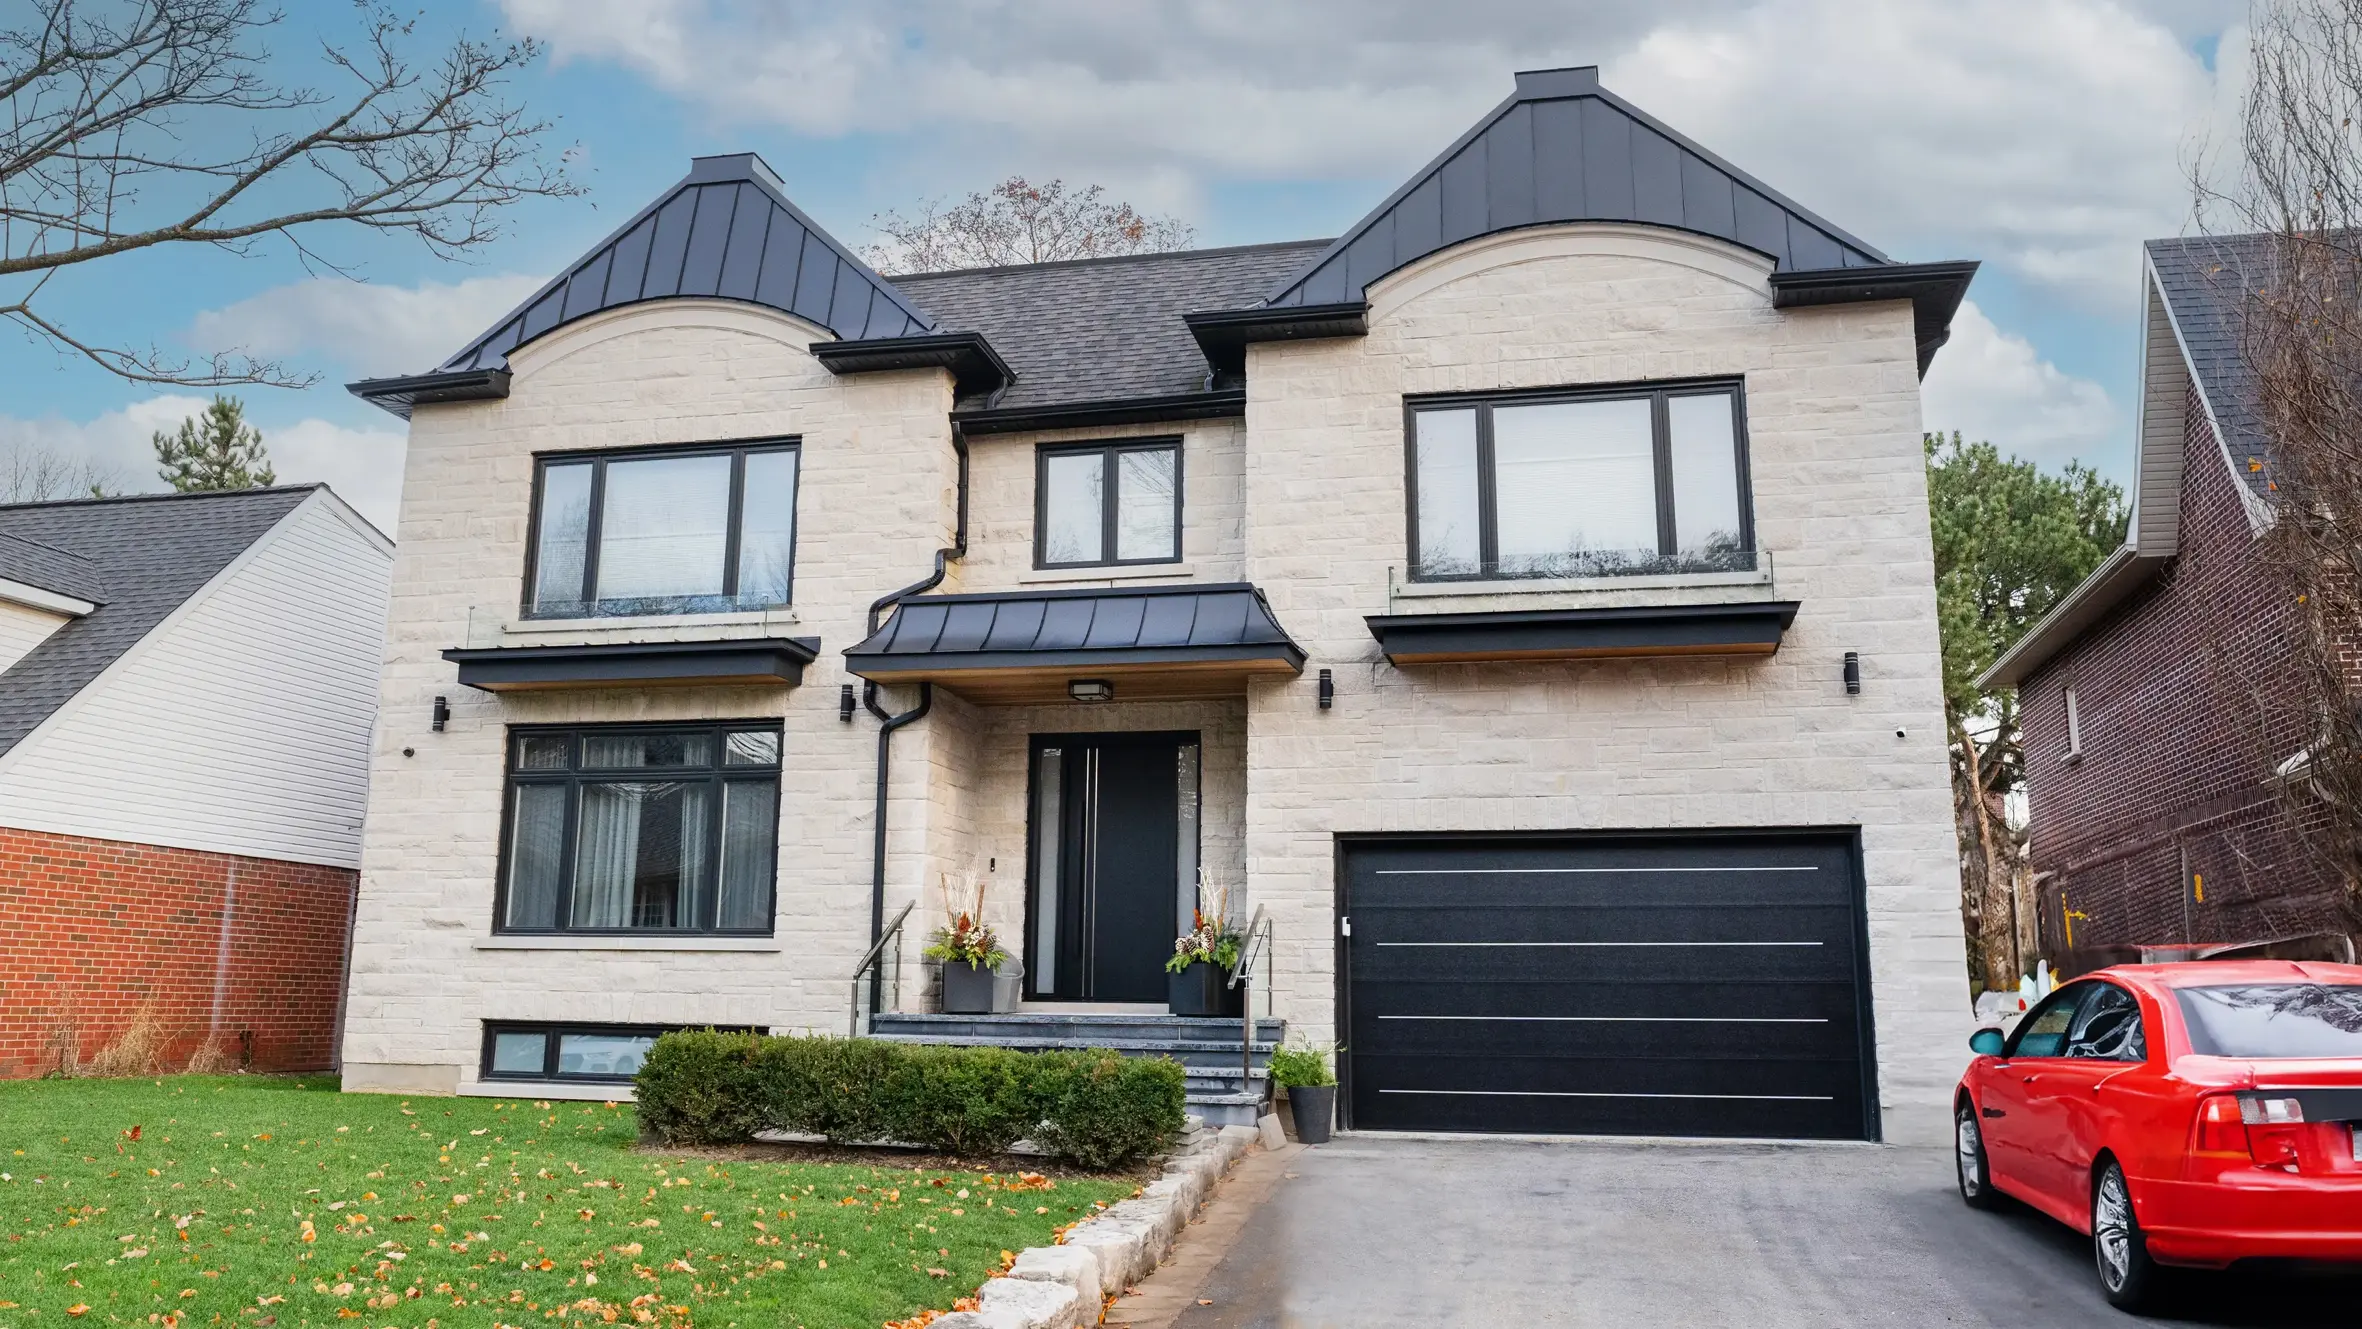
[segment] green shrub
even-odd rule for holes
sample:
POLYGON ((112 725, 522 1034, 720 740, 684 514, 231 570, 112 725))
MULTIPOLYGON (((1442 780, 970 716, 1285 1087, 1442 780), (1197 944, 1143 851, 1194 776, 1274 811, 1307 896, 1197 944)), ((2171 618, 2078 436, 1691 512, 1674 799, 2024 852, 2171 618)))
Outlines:
POLYGON ((753 1034, 694 1030, 667 1033, 656 1040, 635 1079, 638 1118, 642 1131, 668 1144, 706 1144, 744 1141, 768 1125, 773 1094, 763 1039, 753 1034))
POLYGON ((1316 1087, 1331 1085, 1336 1082, 1327 1057, 1337 1049, 1333 1045, 1303 1043, 1284 1045, 1273 1050, 1269 1060, 1269 1072, 1274 1085, 1281 1088, 1316 1087))
POLYGON ((765 1129, 819 1135, 843 1144, 893 1140, 953 1154, 999 1154, 1021 1137, 1089 1169, 1116 1167, 1161 1148, 1183 1126, 1184 1072, 1174 1061, 1127 1058, 1109 1051, 1025 1053, 1002 1048, 912 1045, 878 1040, 684 1031, 659 1037, 635 1082, 642 1128, 663 1144, 684 1145, 743 1142, 765 1129))
POLYGON ((1034 1140, 1045 1148, 1086 1168, 1103 1169, 1118 1166, 1160 1149, 1184 1125, 1185 1073, 1181 1065, 1168 1059, 1129 1058, 1113 1052, 1095 1051, 1041 1054, 1037 1069, 1043 1080, 1045 1120, 1034 1140))

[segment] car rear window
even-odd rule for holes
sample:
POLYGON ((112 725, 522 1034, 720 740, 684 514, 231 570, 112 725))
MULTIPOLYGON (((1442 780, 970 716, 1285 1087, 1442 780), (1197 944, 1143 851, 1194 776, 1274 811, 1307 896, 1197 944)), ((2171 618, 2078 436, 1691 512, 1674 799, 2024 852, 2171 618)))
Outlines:
POLYGON ((2301 983, 2273 983, 2180 988, 2176 992, 2196 1054, 2249 1058, 2327 1058, 2362 1057, 2362 986, 2301 983))

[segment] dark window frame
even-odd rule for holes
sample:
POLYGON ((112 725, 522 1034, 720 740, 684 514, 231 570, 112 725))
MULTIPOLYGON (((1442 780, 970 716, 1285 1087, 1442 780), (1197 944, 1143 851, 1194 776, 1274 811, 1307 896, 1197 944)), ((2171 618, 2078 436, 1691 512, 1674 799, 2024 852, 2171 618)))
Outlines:
POLYGON ((1672 397, 1731 395, 1740 541, 1749 571, 1757 565, 1757 549, 1744 377, 1718 377, 1543 389, 1423 394, 1404 397, 1403 420, 1406 509, 1406 567, 1409 580, 1428 582, 1549 579, 1561 574, 1508 572, 1499 570, 1497 485, 1492 417, 1495 408, 1592 401, 1643 400, 1651 401, 1651 439, 1659 556, 1670 559, 1678 554, 1673 489, 1669 402, 1672 397), (1475 408, 1478 525, 1479 529, 1478 571, 1462 574, 1428 574, 1420 571, 1417 417, 1422 413, 1475 408))
POLYGON ((479 1063, 479 1080, 515 1083, 550 1083, 631 1084, 632 1076, 565 1074, 558 1071, 560 1037, 566 1034, 656 1036, 689 1028, 716 1028, 723 1032, 768 1033, 768 1026, 720 1026, 661 1024, 628 1024, 566 1021, 484 1020, 479 1063), (493 1059, 498 1035, 506 1033, 541 1033, 545 1040, 542 1072, 535 1075, 496 1071, 493 1059))
POLYGON ((1183 439, 1179 436, 1148 437, 1039 444, 1035 453, 1034 566, 1038 571, 1081 568, 1150 566, 1183 562, 1185 466, 1183 439), (1124 452, 1169 451, 1173 453, 1173 543, 1171 556, 1129 559, 1116 558, 1119 504, 1120 467, 1117 458, 1124 452), (1051 563, 1047 557, 1048 507, 1047 471, 1052 457, 1099 454, 1103 457, 1101 508, 1101 559, 1051 563))
MULTIPOLYGON (((772 937, 777 928, 778 826, 783 810, 786 748, 781 718, 759 718, 718 721, 508 725, 503 756, 502 806, 494 898, 493 931, 496 935, 678 937, 772 937), (773 864, 764 925, 759 929, 681 928, 578 928, 562 921, 570 917, 580 822, 581 786, 624 778, 661 779, 684 770, 717 788, 707 826, 718 851, 726 802, 719 792, 731 781, 769 780, 773 787, 773 864), (507 906, 513 870, 516 791, 523 784, 568 786, 573 791, 567 800, 562 835, 559 888, 551 916, 560 922, 546 928, 510 926, 507 906), (597 768, 582 766, 579 756, 584 735, 705 733, 713 736, 714 765, 700 768, 631 767, 597 768), (750 731, 772 733, 780 738, 780 759, 773 765, 726 766, 726 734, 750 731), (563 768, 521 768, 516 764, 522 737, 564 735, 570 743, 568 765, 563 768)), ((713 854, 714 890, 708 892, 708 913, 719 906, 718 879, 723 857, 713 854)))
POLYGON ((783 452, 796 453, 795 498, 791 506, 787 596, 779 605, 716 611, 686 609, 672 613, 751 612, 793 604, 797 551, 801 535, 800 510, 803 496, 802 441, 800 434, 622 449, 581 449, 536 453, 526 540, 526 553, 519 612, 526 619, 558 620, 660 615, 666 612, 637 609, 612 615, 597 613, 598 602, 590 596, 598 581, 607 472, 614 463, 724 456, 732 458, 722 598, 735 598, 738 587, 747 456, 783 452), (547 474, 553 466, 592 464, 581 598, 562 611, 539 610, 535 604, 547 474))

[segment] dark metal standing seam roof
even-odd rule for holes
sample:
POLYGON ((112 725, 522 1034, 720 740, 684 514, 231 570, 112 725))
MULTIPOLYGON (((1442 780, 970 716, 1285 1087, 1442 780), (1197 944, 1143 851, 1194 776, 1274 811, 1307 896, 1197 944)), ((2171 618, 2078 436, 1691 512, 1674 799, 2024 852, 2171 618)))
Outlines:
POLYGON ((1175 663, 1193 660, 1281 659, 1300 669, 1305 655, 1280 627, 1260 592, 1247 583, 1222 583, 1130 589, 948 595, 906 598, 877 633, 845 653, 855 671, 959 667, 1088 666, 1095 663, 1175 663))
POLYGON ((2191 369, 2222 433, 2221 443, 2236 463, 2234 469, 2258 496, 2268 493, 2270 447, 2256 403, 2257 387, 2242 350, 2244 307, 2248 288, 2271 260, 2270 234, 2150 240, 2144 244, 2169 312, 2186 351, 2191 369))
POLYGON ((1879 251, 1806 210, 1600 86, 1596 67, 1520 72, 1513 95, 1305 267, 1270 292, 1270 305, 1327 304, 1360 300, 1367 285, 1414 260, 1477 236, 1525 226, 1571 221, 1628 221, 1679 228, 1728 240, 1771 256, 1780 271, 1879 266, 1890 261, 1879 251))
POLYGON ((21 536, 0 532, 0 578, 79 600, 103 604, 107 598, 105 580, 94 563, 88 558, 21 536))
POLYGON ((310 485, 225 493, 181 494, 0 506, 0 535, 67 552, 84 560, 106 588, 104 605, 61 626, 0 676, 0 754, 11 749, 60 706, 73 697, 318 488, 310 485))
POLYGON ((1248 305, 1323 249, 1327 240, 1280 243, 903 276, 892 280, 945 329, 981 332, 1012 368, 1016 381, 990 403, 995 410, 1043 407, 1083 402, 1173 396, 1205 390, 1210 366, 1181 317, 1186 313, 1248 305))
POLYGON ((846 339, 904 336, 932 331, 932 323, 898 292, 784 197, 779 179, 754 153, 694 158, 688 176, 490 330, 443 363, 437 372, 504 368, 508 353, 563 324, 609 308, 660 298, 706 296, 759 303, 805 319, 846 339))

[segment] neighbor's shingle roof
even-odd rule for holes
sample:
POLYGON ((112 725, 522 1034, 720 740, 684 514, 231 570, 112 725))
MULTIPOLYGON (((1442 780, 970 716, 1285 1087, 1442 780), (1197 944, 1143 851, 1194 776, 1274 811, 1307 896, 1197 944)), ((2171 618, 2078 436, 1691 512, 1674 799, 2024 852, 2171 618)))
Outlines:
POLYGON ((57 629, 0 677, 0 754, 8 751, 173 612, 320 486, 309 485, 216 494, 163 495, 0 506, 0 540, 13 548, 33 544, 78 560, 105 588, 102 607, 57 629))
POLYGON ((2256 387, 2242 350, 2244 291, 2269 258, 2272 235, 2200 236, 2146 241, 2145 246, 2169 311, 2186 350, 2193 373, 2220 429, 2222 444, 2234 461, 2234 469, 2259 495, 2267 492, 2270 470, 2249 464, 2269 462, 2269 447, 2256 402, 2256 387))
POLYGON ((1016 381, 990 403, 997 410, 1184 394, 1206 390, 1209 365, 1181 316, 1187 313, 1248 307, 1327 246, 1327 240, 1303 241, 902 276, 889 279, 945 331, 980 331, 1015 372, 1016 381))
POLYGON ((82 600, 102 603, 108 598, 104 579, 91 559, 35 540, 0 532, 0 578, 82 600))

